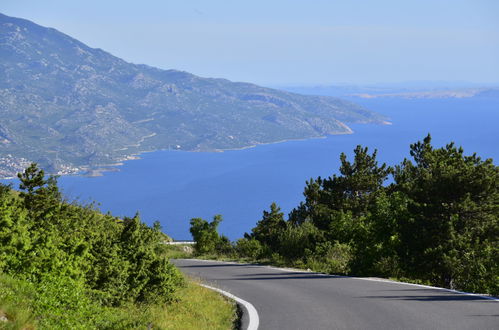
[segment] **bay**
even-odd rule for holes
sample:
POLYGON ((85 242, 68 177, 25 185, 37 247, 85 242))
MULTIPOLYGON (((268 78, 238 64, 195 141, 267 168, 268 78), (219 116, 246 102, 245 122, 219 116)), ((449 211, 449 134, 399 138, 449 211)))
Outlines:
POLYGON ((350 155, 357 144, 367 146, 372 150, 377 147, 379 160, 391 165, 399 163, 405 157, 409 157, 409 144, 423 139, 430 132, 435 146, 442 146, 451 141, 463 146, 466 154, 476 153, 484 158, 499 159, 499 98, 476 98, 464 99, 404 99, 396 98, 356 99, 352 100, 389 117, 393 125, 352 125, 355 134, 330 136, 326 138, 261 145, 253 148, 215 153, 172 151, 159 151, 142 155, 140 160, 128 161, 115 172, 107 172, 100 177, 66 176, 58 179, 66 197, 85 203, 95 200, 102 211, 121 216, 132 216, 138 211, 145 222, 149 224, 156 220, 160 221, 164 231, 175 239, 191 239, 189 232, 189 220, 194 217, 210 219, 216 214, 222 214, 224 219, 218 231, 235 240, 252 229, 272 202, 276 202, 286 214, 302 200, 302 193, 306 180, 320 176, 326 177, 338 172, 340 152, 350 155))

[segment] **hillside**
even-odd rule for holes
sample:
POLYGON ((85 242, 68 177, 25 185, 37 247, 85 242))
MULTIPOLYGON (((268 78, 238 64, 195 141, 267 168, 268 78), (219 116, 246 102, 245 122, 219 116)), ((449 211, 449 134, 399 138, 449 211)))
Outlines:
POLYGON ((355 104, 332 97, 306 96, 262 87, 247 83, 236 83, 223 79, 202 78, 189 73, 173 70, 162 70, 144 65, 131 64, 100 49, 94 49, 54 29, 43 27, 29 21, 0 14, 0 177, 12 175, 32 161, 38 162, 51 173, 66 173, 78 171, 86 167, 115 163, 142 152, 171 148, 192 151, 212 151, 243 147, 292 139, 317 137, 326 135, 352 133, 347 123, 382 123, 383 117, 355 104))
POLYGON ((103 214, 92 206, 67 201, 60 191, 55 177, 46 177, 44 172, 33 164, 23 171, 19 183, 19 191, 12 190, 12 186, 0 184, 0 329, 172 329, 200 329, 213 328, 230 329, 236 317, 236 309, 233 303, 185 278, 169 260, 169 246, 164 244, 169 238, 162 232, 158 222, 150 227, 140 220, 139 216, 118 218, 109 213, 103 214))

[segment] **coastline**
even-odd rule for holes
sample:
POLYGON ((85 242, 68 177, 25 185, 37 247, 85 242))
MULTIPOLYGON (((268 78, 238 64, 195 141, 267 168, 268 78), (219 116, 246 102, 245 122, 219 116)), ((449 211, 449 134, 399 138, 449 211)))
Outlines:
MULTIPOLYGON (((328 136, 340 135, 353 134, 353 131, 345 133, 329 134, 329 135, 306 138, 294 139, 287 139, 271 142, 264 142, 236 148, 214 149, 208 149, 204 150, 200 149, 189 150, 175 149, 164 149, 148 150, 141 152, 132 154, 117 160, 117 162, 108 164, 103 164, 92 166, 88 166, 76 167, 74 172, 66 173, 56 173, 55 176, 68 176, 97 177, 101 177, 107 172, 119 172, 121 166, 123 166, 127 161, 140 160, 142 155, 147 153, 163 151, 184 152, 192 152, 196 153, 207 152, 214 152, 219 153, 227 151, 237 151, 251 149, 260 146, 296 141, 303 141, 317 139, 324 139, 328 136)), ((17 178, 15 175, 13 176, 0 178, 0 180, 12 180, 17 178)))
MULTIPOLYGON (((102 176, 107 172, 119 172, 121 167, 128 161, 136 160, 140 160, 142 155, 146 153, 162 151, 200 152, 215 152, 236 151, 249 149, 261 146, 282 143, 296 141, 303 141, 317 139, 324 139, 329 136, 354 134, 355 133, 351 128, 347 126, 349 130, 348 131, 312 137, 286 139, 270 142, 266 142, 256 143, 240 147, 217 149, 195 149, 191 150, 173 149, 160 148, 160 149, 142 151, 118 158, 115 163, 103 164, 92 166, 85 165, 80 167, 73 167, 70 172, 60 172, 53 174, 59 176, 66 176, 70 175, 74 176, 93 177, 98 177, 102 176)), ((392 125, 391 121, 381 121, 383 122, 371 123, 365 123, 367 124, 392 125)), ((0 180, 12 180, 17 177, 14 175, 12 176, 0 178, 0 180)))
POLYGON ((286 139, 273 142, 264 142, 236 148, 216 149, 203 150, 199 149, 190 150, 172 149, 161 149, 146 151, 130 155, 125 159, 121 160, 116 163, 96 166, 95 168, 88 168, 82 169, 82 171, 78 173, 66 174, 67 175, 72 175, 88 177, 98 177, 103 176, 107 172, 118 172, 120 171, 119 167, 123 166, 125 162, 130 161, 136 160, 140 160, 142 158, 140 156, 147 153, 163 151, 180 152, 189 152, 198 153, 205 152, 209 153, 212 152, 221 153, 227 151, 237 151, 251 149, 260 146, 283 143, 287 142, 298 141, 303 141, 317 139, 324 139, 328 137, 328 136, 354 134, 352 130, 351 132, 345 133, 330 134, 325 136, 312 137, 308 138, 292 139, 286 139))

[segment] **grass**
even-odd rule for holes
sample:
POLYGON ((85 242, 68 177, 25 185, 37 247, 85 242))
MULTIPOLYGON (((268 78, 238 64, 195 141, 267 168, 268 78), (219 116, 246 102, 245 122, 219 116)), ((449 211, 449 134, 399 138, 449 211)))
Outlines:
POLYGON ((237 321, 237 309, 235 303, 213 291, 200 286, 191 279, 185 287, 179 293, 179 301, 168 306, 163 313, 158 313, 158 318, 155 323, 162 329, 233 329, 237 321))
POLYGON ((192 258, 193 256, 193 245, 164 245, 162 248, 162 253, 167 257, 170 259, 175 259, 192 258))
POLYGON ((34 284, 23 280, 19 280, 0 273, 0 320, 0 329, 17 329, 21 330, 40 329, 228 329, 233 329, 237 321, 237 311, 236 304, 217 293, 200 286, 194 280, 188 279, 186 285, 178 290, 176 301, 168 305, 132 305, 117 307, 104 307, 83 297, 83 302, 76 307, 61 304, 59 290, 64 294, 65 288, 58 287, 57 292, 51 291, 49 296, 46 292, 42 292, 34 284))
POLYGON ((35 329, 37 324, 34 315, 30 302, 34 296, 34 291, 31 285, 28 283, 14 279, 6 275, 0 274, 0 317, 4 320, 0 322, 0 329, 35 329))

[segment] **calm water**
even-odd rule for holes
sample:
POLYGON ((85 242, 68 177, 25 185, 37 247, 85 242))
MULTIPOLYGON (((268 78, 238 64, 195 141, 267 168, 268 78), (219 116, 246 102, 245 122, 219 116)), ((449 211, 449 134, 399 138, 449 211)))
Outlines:
POLYGON ((493 157, 496 164, 499 157, 499 99, 412 100, 390 99, 360 100, 356 101, 391 118, 393 125, 353 125, 356 134, 259 146, 251 149, 218 153, 196 153, 176 151, 161 151, 142 155, 142 160, 129 161, 116 172, 109 172, 101 177, 61 177, 60 183, 66 195, 71 199, 78 199, 82 202, 99 201, 101 211, 110 211, 114 214, 132 216, 138 210, 143 220, 148 223, 158 220, 162 223, 164 231, 176 239, 190 239, 189 228, 189 218, 196 217, 210 218, 216 214, 222 214, 224 218, 219 231, 234 240, 251 229, 260 218, 263 211, 275 200, 286 214, 301 201, 305 181, 311 177, 328 176, 336 172, 339 166, 339 155, 343 150, 349 154, 357 144, 379 149, 379 160, 395 165, 408 155, 409 144, 421 139, 429 132, 433 135, 433 145, 440 146, 451 141, 463 146, 466 154, 476 152, 484 158, 493 157))

